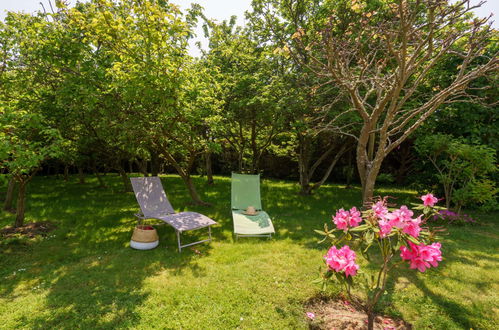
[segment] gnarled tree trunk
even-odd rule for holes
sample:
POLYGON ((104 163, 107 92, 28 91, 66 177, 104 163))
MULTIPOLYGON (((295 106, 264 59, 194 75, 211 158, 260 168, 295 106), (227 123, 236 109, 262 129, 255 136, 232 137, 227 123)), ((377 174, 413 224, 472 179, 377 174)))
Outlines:
POLYGON ((198 193, 192 180, 190 172, 193 165, 196 159, 196 152, 191 152, 188 156, 187 162, 188 164, 186 168, 182 167, 180 163, 164 148, 162 148, 162 153, 165 158, 168 162, 170 164, 175 168, 177 172, 184 182, 187 187, 193 203, 199 205, 211 205, 211 204, 203 201, 198 193))

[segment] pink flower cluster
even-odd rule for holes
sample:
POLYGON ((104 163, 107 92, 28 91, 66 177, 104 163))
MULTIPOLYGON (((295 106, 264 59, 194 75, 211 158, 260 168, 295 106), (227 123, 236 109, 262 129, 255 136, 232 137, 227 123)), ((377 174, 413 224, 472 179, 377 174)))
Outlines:
POLYGON ((403 260, 410 260, 410 269, 417 269, 422 272, 425 272, 426 269, 432 267, 430 266, 436 267, 438 266, 438 262, 442 260, 440 248, 441 248, 441 243, 434 243, 430 245, 426 245, 422 243, 420 245, 416 245, 410 242, 409 243, 410 248, 403 246, 400 247, 401 253, 400 255, 403 260))
POLYGON ((438 202, 438 198, 435 197, 430 193, 422 196, 421 195, 421 199, 423 202, 424 206, 427 206, 432 207, 438 202))
POLYGON ((340 249, 338 249, 334 246, 332 246, 324 257, 329 268, 337 272, 344 272, 346 276, 355 276, 359 267, 355 262, 356 258, 355 252, 350 249, 349 246, 345 245, 340 249))
POLYGON ((400 228, 404 232, 416 238, 418 237, 421 230, 420 226, 421 220, 421 216, 414 219, 411 217, 415 214, 404 205, 400 207, 400 209, 396 210, 391 213, 388 212, 388 210, 382 201, 380 201, 375 204, 373 204, 372 209, 376 215, 379 219, 378 223, 380 231, 380 237, 382 238, 387 236, 391 231, 393 227, 400 228))
POLYGON ((350 227, 354 227, 358 226, 361 221, 362 223, 361 213, 355 208, 357 207, 352 207, 349 211, 345 211, 343 208, 337 211, 335 216, 333 216, 333 221, 336 225, 338 229, 345 230, 349 228, 350 227))

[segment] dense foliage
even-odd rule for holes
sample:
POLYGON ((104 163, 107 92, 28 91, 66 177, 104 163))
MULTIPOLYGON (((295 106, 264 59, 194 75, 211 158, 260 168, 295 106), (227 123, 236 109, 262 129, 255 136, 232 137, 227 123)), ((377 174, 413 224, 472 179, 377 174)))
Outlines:
MULTIPOLYGON (((497 94, 497 32, 490 29, 486 21, 474 18, 465 0, 451 5, 444 0, 426 7, 413 2, 395 1, 255 0, 247 16, 248 24, 245 28, 236 26, 234 17, 218 23, 205 16, 198 4, 182 12, 175 4, 161 0, 93 0, 70 6, 59 0, 53 10, 27 14, 10 12, 0 24, 0 164, 4 182, 9 181, 5 208, 10 209, 15 182, 20 186, 18 201, 22 201, 27 182, 38 172, 78 172, 83 183, 85 173, 94 172, 103 188, 105 183, 100 173, 112 171, 120 174, 125 192, 130 190, 128 172, 140 172, 147 175, 168 171, 176 172, 184 182, 194 203, 204 204, 192 180, 192 173, 206 173, 211 184, 213 173, 248 172, 299 180, 301 194, 311 194, 328 180, 361 181, 365 201, 370 197, 379 173, 379 181, 402 183, 412 176, 417 184, 428 185, 422 178, 431 179, 433 168, 422 165, 427 156, 415 154, 413 141, 430 133, 442 133, 463 139, 466 145, 484 145, 492 163, 497 152, 497 108, 485 104, 493 102, 497 94), (197 23, 203 24, 209 46, 198 59, 189 55, 188 46, 197 23)), ((453 195, 456 208, 478 204, 494 205, 494 173, 473 173, 471 183, 461 182, 453 195)), ((17 225, 22 224, 24 203, 18 205, 17 225)))

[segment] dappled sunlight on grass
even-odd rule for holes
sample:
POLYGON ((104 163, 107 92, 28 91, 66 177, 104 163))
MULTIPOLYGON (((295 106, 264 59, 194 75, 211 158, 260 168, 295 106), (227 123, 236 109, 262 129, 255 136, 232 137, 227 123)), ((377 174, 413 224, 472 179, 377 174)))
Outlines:
MULTIPOLYGON (((233 236, 230 208, 230 178, 217 176, 215 186, 206 186, 203 178, 194 178, 200 195, 213 206, 192 206, 183 182, 176 176, 162 176, 163 187, 176 211, 195 211, 205 214, 218 222, 213 228, 214 241, 177 253, 175 232, 169 225, 157 226, 161 246, 153 250, 138 251, 128 248, 138 206, 133 193, 123 193, 120 178, 109 173, 104 179, 109 189, 97 188, 97 180, 90 177, 85 185, 77 184, 75 176, 67 183, 54 177, 37 177, 28 189, 27 221, 52 221, 58 228, 46 236, 32 239, 16 238, 0 241, 0 315, 6 328, 83 328, 150 327, 193 328, 202 324, 208 328, 307 328, 302 304, 320 289, 310 282, 316 278, 327 246, 316 244, 320 237, 312 230, 322 228, 325 222, 331 224, 331 216, 337 208, 360 206, 360 187, 346 189, 341 185, 326 185, 312 196, 299 196, 296 183, 262 179, 262 204, 273 220, 277 232, 272 240, 257 238, 241 238, 236 242, 233 236)), ((452 228, 443 241, 444 260, 438 268, 421 275, 403 265, 389 285, 396 286, 394 293, 385 297, 381 305, 385 313, 403 318, 419 327, 446 328, 492 328, 497 320, 498 265, 497 230, 494 215, 482 215, 478 217, 487 221, 481 226, 452 228)), ((415 193, 405 189, 386 188, 377 190, 378 194, 396 196, 398 204, 414 202, 415 193)), ((207 237, 204 229, 183 234, 185 242, 207 237)), ((0 213, 0 226, 12 224, 13 216, 8 213, 0 213)), ((361 260, 361 268, 375 272, 361 260)))

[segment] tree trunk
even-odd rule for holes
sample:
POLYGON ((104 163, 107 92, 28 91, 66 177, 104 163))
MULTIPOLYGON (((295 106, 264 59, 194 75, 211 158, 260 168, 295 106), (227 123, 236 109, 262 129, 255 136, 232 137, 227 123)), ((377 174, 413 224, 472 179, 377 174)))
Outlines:
POLYGON ((93 170, 99 182, 99 188, 107 188, 107 187, 102 178, 99 172, 95 163, 92 165, 93 169, 93 170))
POLYGON ((83 168, 80 166, 78 166, 78 172, 79 184, 85 184, 85 178, 83 168))
POLYGON ((372 129, 370 121, 364 124, 361 130, 357 144, 356 152, 357 160, 357 167, 362 186, 362 196, 363 204, 365 205, 371 202, 374 194, 374 190, 376 179, 380 169, 382 161, 387 156, 384 150, 386 141, 383 141, 379 143, 372 159, 369 158, 369 141, 373 139, 373 135, 370 133, 372 129))
POLYGON ((322 179, 310 187, 310 194, 315 190, 319 188, 329 177, 336 164, 343 155, 348 149, 347 144, 343 144, 343 145, 339 151, 337 152, 330 165, 323 176, 322 179))
POLYGON ((363 204, 365 205, 372 202, 376 180, 377 176, 378 176, 381 165, 383 158, 379 159, 376 157, 372 162, 368 162, 367 168, 365 172, 365 176, 363 180, 360 180, 363 182, 362 191, 362 196, 363 204))
POLYGON ((450 200, 451 194, 449 185, 445 184, 444 185, 444 189, 445 205, 446 209, 450 209, 450 208, 451 198, 450 200))
POLYGON ((24 222, 25 214, 26 186, 27 182, 23 181, 19 181, 18 190, 18 194, 16 212, 15 227, 19 227, 23 226, 24 222))
POLYGON ((135 161, 136 165, 138 166, 139 170, 143 175, 144 177, 148 177, 149 175, 149 173, 147 169, 147 161, 141 160, 142 161, 136 160, 135 161))
POLYGON ((153 150, 154 151, 150 151, 151 161, 151 175, 154 176, 154 177, 159 175, 160 165, 160 160, 157 153, 153 150))
POLYGON ((7 189, 6 196, 3 209, 6 211, 11 211, 12 209, 13 199, 15 187, 15 182, 14 178, 10 178, 12 179, 9 179, 7 189))
MULTIPOLYGON (((192 153, 189 155, 188 164, 187 168, 183 168, 169 152, 162 151, 162 153, 168 163, 174 167, 179 175, 182 179, 187 187, 193 203, 199 205, 211 205, 211 204, 203 201, 197 192, 191 178, 190 171, 196 159, 196 153, 192 153)), ((165 150, 162 146, 161 150, 165 150)))
POLYGON ((308 195, 311 193, 310 188, 310 181, 309 170, 311 151, 311 141, 309 136, 304 136, 300 135, 298 136, 299 144, 298 160, 299 172, 299 182, 301 188, 299 194, 302 195, 308 195))
POLYGON ((64 181, 68 182, 69 180, 69 165, 65 164, 64 167, 64 181))
POLYGON ((206 150, 205 154, 205 160, 207 179, 207 183, 208 185, 212 185, 214 184, 213 173, 211 152, 206 150))
POLYGON ((241 173, 243 172, 243 150, 240 150, 242 151, 238 153, 238 172, 241 173))
POLYGON ((373 330, 374 328, 374 320, 375 316, 373 312, 372 311, 368 311, 367 313, 368 317, 368 330, 373 330))
POLYGON ((129 174, 130 173, 133 173, 133 165, 132 161, 128 160, 130 161, 127 161, 129 171, 128 169, 129 174))
POLYGON ((183 180, 187 187, 192 200, 193 204, 200 205, 210 205, 212 204, 203 201, 197 191, 192 181, 190 174, 186 174, 188 175, 181 175, 182 180, 183 180))
POLYGON ((123 184, 124 188, 124 192, 132 192, 132 189, 130 180, 126 172, 123 168, 122 166, 118 166, 118 170, 119 174, 122 179, 123 184))
MULTIPOLYGON (((250 173, 254 174, 258 172, 259 163, 258 150, 256 138, 257 138, 256 125, 256 120, 253 119, 251 123, 251 137, 250 139, 252 156, 251 163, 250 173)), ((253 116, 255 116, 254 111, 253 112, 253 116)))

